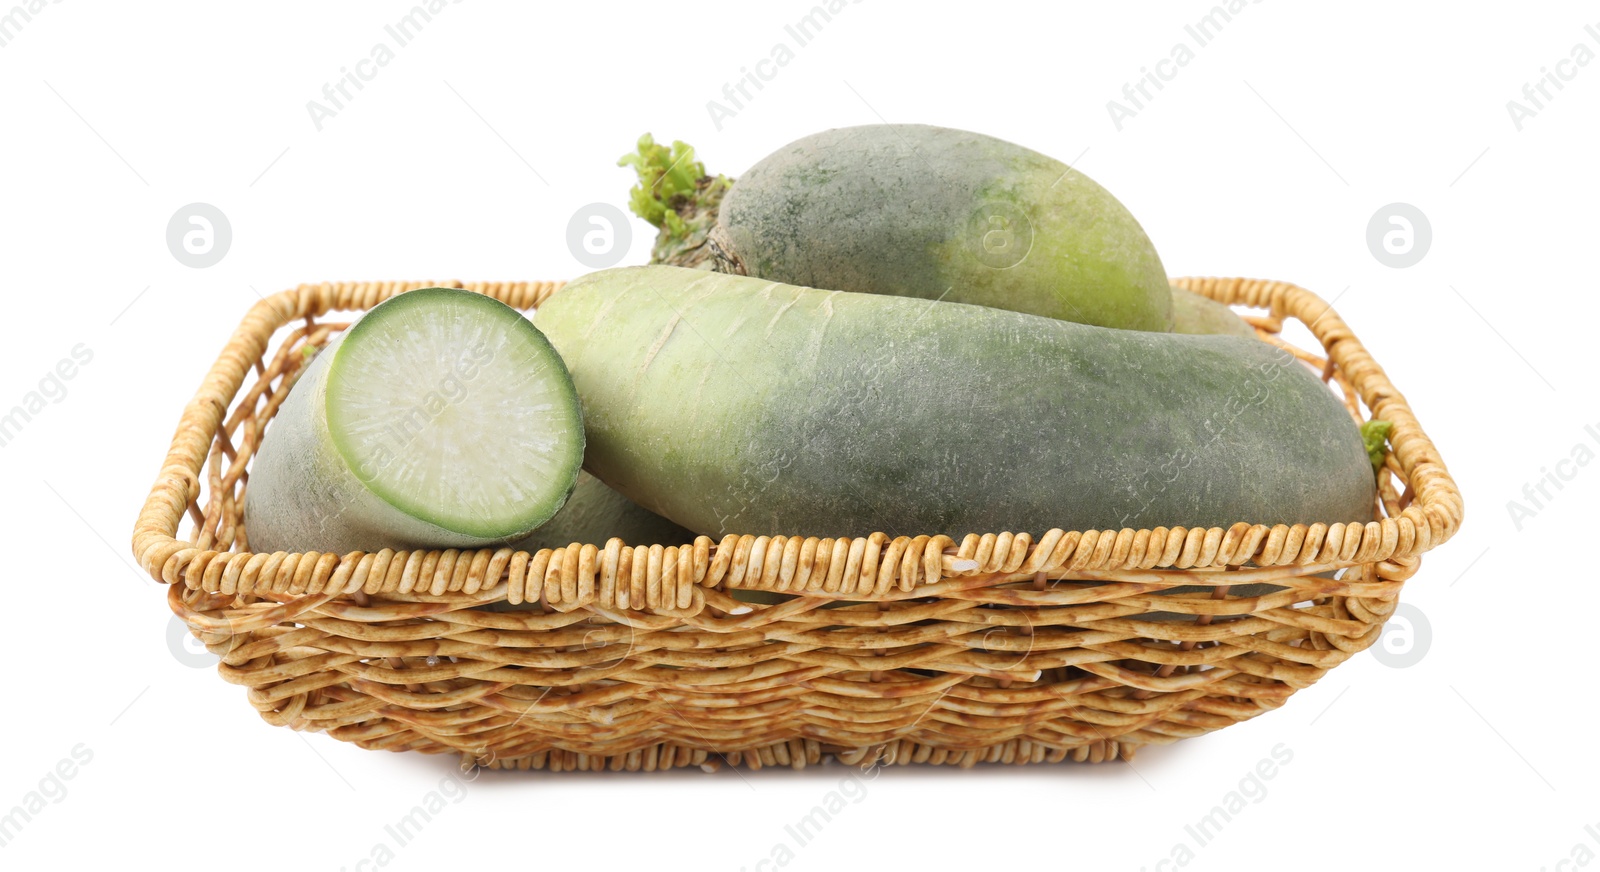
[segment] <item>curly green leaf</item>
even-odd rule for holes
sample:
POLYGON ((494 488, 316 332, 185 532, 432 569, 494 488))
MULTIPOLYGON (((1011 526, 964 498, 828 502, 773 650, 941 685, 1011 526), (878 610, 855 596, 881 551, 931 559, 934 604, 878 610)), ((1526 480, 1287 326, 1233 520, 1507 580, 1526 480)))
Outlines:
POLYGON ((709 256, 701 253, 709 233, 714 226, 722 196, 733 183, 722 175, 708 176, 703 164, 696 160, 694 148, 681 141, 674 141, 670 147, 658 143, 648 132, 638 139, 636 151, 620 158, 617 165, 634 167, 638 182, 630 191, 630 210, 660 230, 652 252, 652 263, 670 263, 683 266, 698 266, 707 261, 709 256))
POLYGON ((1362 437, 1369 457, 1373 465, 1375 474, 1382 468, 1386 452, 1386 443, 1393 426, 1391 422, 1380 420, 1372 420, 1362 424, 1360 428, 1362 437))

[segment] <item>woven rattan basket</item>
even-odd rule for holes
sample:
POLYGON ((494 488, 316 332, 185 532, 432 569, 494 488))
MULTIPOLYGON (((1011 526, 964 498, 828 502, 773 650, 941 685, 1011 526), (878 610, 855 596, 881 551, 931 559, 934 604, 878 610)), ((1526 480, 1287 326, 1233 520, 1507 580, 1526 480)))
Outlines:
MULTIPOLYGON (((250 554, 240 515, 249 461, 308 344, 320 345, 348 321, 328 314, 368 309, 395 293, 436 283, 309 284, 268 297, 249 311, 187 407, 133 534, 139 564, 168 588, 169 605, 220 660, 221 677, 248 688, 248 700, 269 723, 325 733, 366 748, 462 754, 463 765, 566 770, 805 766, 831 755, 849 763, 1105 761, 1254 718, 1374 642, 1423 553, 1450 538, 1462 519, 1461 495, 1404 399, 1330 306, 1294 284, 1242 279, 1183 279, 1176 284, 1220 301, 1265 310, 1250 317, 1263 341, 1275 342, 1289 317, 1305 323, 1322 348, 1291 351, 1320 371, 1357 419, 1380 418, 1394 424, 1380 484, 1381 520, 1369 523, 1184 528, 1067 531, 850 539, 733 536, 670 548, 622 543, 531 553, 508 550, 250 554), (804 594, 776 605, 751 605, 728 594, 739 587, 804 594), (533 605, 516 611, 488 607, 504 601, 533 605)), ((525 311, 557 291, 561 283, 464 284, 525 311)))

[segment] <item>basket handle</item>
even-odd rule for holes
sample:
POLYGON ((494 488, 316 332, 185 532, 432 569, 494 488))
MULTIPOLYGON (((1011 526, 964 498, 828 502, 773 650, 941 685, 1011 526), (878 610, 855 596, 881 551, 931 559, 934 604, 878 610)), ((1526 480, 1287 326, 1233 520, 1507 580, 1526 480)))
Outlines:
POLYGON ((1409 404, 1331 305, 1309 290, 1287 282, 1245 278, 1187 277, 1172 280, 1173 285, 1221 302, 1268 309, 1277 318, 1290 314, 1305 324, 1352 385, 1375 419, 1392 422, 1389 438, 1395 458, 1412 490, 1413 500, 1397 516, 1368 524, 1368 532, 1377 524, 1378 552, 1386 559, 1409 560, 1449 539, 1458 531, 1464 512, 1463 498, 1438 451, 1413 414, 1409 404))

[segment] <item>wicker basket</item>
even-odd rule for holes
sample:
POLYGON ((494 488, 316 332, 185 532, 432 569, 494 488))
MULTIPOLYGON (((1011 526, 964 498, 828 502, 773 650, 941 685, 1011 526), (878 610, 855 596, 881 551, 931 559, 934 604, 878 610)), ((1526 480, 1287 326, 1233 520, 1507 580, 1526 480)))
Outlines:
MULTIPOLYGON (((307 344, 320 345, 345 324, 325 314, 370 308, 393 294, 432 283, 324 283, 275 294, 251 308, 189 404, 134 531, 133 550, 144 569, 168 586, 169 605, 221 661, 221 677, 249 688, 249 702, 272 724, 327 733, 365 748, 463 754, 463 765, 564 770, 806 766, 831 755, 851 764, 1102 761, 1221 728, 1268 711, 1377 639, 1420 555, 1451 537, 1463 517, 1460 493, 1403 398, 1331 307, 1299 286, 1258 279, 1183 279, 1176 284, 1218 300, 1267 310, 1249 319, 1264 341, 1275 342, 1286 317, 1305 323, 1323 347, 1318 354, 1291 348, 1341 394, 1352 415, 1394 423, 1380 486, 1381 520, 1369 523, 1017 533, 853 539, 734 536, 671 548, 609 544, 531 553, 502 550, 250 554, 240 516, 249 460, 307 344), (750 605, 728 594, 737 587, 804 594, 776 605, 750 605)), ((451 283, 528 310, 559 289, 560 283, 451 283)))

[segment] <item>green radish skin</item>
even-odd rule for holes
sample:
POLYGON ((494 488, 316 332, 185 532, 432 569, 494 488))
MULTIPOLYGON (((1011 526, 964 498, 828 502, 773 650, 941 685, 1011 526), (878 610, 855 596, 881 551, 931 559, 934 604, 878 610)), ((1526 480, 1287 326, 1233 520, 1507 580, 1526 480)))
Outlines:
POLYGON ((1173 332, 1192 335, 1232 335, 1256 339, 1256 331, 1227 306, 1195 293, 1174 287, 1172 291, 1173 314, 1174 318, 1173 332))
POLYGON ((1374 515, 1374 475, 1358 430, 1342 405, 1308 369, 1285 353, 1257 340, 1105 329, 979 306, 794 287, 758 279, 662 265, 595 272, 568 285, 540 307, 533 318, 566 360, 582 399, 589 442, 585 468, 643 507, 704 534, 847 536, 986 533, 1136 527, 1367 521, 1374 515))
POLYGON ((407 291, 375 307, 311 358, 267 429, 249 470, 244 515, 248 542, 253 551, 371 552, 387 548, 478 548, 521 538, 553 516, 572 490, 580 469, 584 438, 579 403, 566 367, 542 334, 521 313, 489 297, 462 290, 437 288, 407 291))
POLYGON ((1152 331, 1171 329, 1171 295, 1165 270, 1150 239, 1130 212, 1107 190, 1062 162, 1013 143, 971 132, 924 125, 894 124, 833 129, 795 141, 759 161, 723 194, 716 226, 709 234, 721 269, 795 285, 976 304, 1101 326, 1152 331))
POLYGON ((696 534, 635 504, 591 475, 581 473, 572 494, 553 518, 510 547, 532 553, 540 550, 566 547, 572 544, 590 544, 603 549, 611 538, 620 538, 629 546, 658 544, 668 547, 694 543, 696 534))

